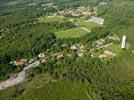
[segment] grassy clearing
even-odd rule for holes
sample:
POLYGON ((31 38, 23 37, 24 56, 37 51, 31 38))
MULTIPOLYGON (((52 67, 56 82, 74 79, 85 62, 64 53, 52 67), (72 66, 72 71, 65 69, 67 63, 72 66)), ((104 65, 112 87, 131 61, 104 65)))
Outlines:
POLYGON ((56 38, 64 38, 62 39, 69 38, 74 38, 82 36, 87 34, 87 32, 80 27, 76 27, 78 28, 74 28, 66 30, 59 31, 54 34, 58 37, 56 38))
POLYGON ((127 41, 129 45, 129 48, 126 50, 122 52, 123 57, 124 59, 122 61, 124 67, 125 65, 126 69, 125 68, 127 75, 127 79, 130 80, 134 80, 134 53, 133 55, 132 50, 134 50, 134 33, 133 35, 134 30, 133 25, 126 27, 116 31, 117 33, 118 31, 118 34, 121 38, 123 34, 124 35, 125 34, 126 35, 128 40, 127 41))
POLYGON ((121 46, 118 44, 114 44, 110 46, 106 49, 110 51, 111 51, 116 54, 119 55, 122 51, 121 46))
POLYGON ((98 25, 92 22, 89 22, 86 20, 78 18, 77 20, 76 18, 76 20, 79 25, 84 27, 90 30, 95 27, 98 26, 98 25))
POLYGON ((59 22, 64 21, 62 20, 64 19, 59 16, 43 16, 39 18, 38 17, 38 21, 41 23, 50 22, 58 21, 59 22))
MULTIPOLYGON (((132 45, 134 45, 134 37, 134 33, 133 35, 134 30, 133 26, 129 26, 131 27, 127 27, 120 30, 119 31, 120 36, 123 36, 121 35, 126 34, 126 35, 128 39, 128 41, 132 47, 132 45)), ((133 50, 134 48, 134 46, 133 46, 133 50)))

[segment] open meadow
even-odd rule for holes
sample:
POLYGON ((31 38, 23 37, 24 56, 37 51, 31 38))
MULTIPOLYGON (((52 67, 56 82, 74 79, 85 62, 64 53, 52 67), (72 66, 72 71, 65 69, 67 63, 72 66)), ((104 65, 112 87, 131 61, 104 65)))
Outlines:
POLYGON ((78 28, 74 28, 60 31, 56 32, 55 33, 56 37, 59 38, 65 39, 66 38, 74 38, 83 36, 87 34, 87 31, 86 31, 80 27, 76 27, 78 28))

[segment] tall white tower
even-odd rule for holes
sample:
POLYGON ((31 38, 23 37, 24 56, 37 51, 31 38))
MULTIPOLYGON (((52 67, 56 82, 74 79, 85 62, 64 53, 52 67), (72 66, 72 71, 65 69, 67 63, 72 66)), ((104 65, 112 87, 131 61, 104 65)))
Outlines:
POLYGON ((126 49, 126 45, 127 39, 126 35, 123 35, 122 40, 121 47, 122 49, 126 49))

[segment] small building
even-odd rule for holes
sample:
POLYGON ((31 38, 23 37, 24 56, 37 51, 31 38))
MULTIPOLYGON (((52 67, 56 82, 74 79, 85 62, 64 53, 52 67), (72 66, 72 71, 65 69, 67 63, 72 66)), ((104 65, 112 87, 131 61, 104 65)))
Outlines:
POLYGON ((78 57, 82 57, 83 55, 83 53, 78 53, 78 57))
POLYGON ((40 58, 44 58, 45 56, 45 54, 43 53, 41 53, 37 56, 40 58))
POLYGON ((95 41, 94 44, 98 46, 103 45, 103 42, 99 40, 95 41))
POLYGON ((106 54, 102 54, 98 57, 101 59, 106 58, 108 56, 106 54))
POLYGON ((27 63, 27 59, 22 59, 18 61, 11 61, 10 64, 17 66, 22 66, 26 64, 27 63))
POLYGON ((102 1, 104 2, 100 2, 99 5, 103 6, 108 4, 109 3, 102 1))
POLYGON ((126 35, 123 35, 122 40, 121 47, 122 49, 126 49, 126 45, 127 39, 126 35))
POLYGON ((78 57, 82 57, 84 53, 85 52, 79 51, 77 51, 77 53, 78 57))
POLYGON ((103 52, 104 53, 98 56, 100 59, 111 57, 109 58, 116 56, 116 54, 110 51, 106 50, 103 52))
POLYGON ((105 49, 104 54, 108 56, 113 56, 114 53, 110 51, 106 50, 105 49))
POLYGON ((85 49, 84 45, 80 43, 78 43, 71 46, 72 51, 73 50, 77 50, 77 55, 78 57, 82 57, 84 53, 84 49, 85 49))
POLYGON ((100 25, 103 25, 104 23, 104 19, 102 18, 95 17, 91 17, 89 21, 92 22, 96 23, 100 25))
POLYGON ((62 44, 61 47, 66 47, 66 44, 62 44))
POLYGON ((70 49, 75 50, 77 49, 76 45, 72 45, 70 48, 70 49))
POLYGON ((64 54, 62 53, 58 55, 57 54, 57 59, 63 59, 64 58, 64 54))

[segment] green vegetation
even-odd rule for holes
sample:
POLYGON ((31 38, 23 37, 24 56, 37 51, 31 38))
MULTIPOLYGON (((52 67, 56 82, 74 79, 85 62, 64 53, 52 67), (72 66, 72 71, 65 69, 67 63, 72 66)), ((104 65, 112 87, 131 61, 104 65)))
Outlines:
POLYGON ((30 69, 27 73, 26 81, 18 85, 0 91, 0 98, 3 100, 133 100, 134 98, 134 52, 134 33, 134 8, 132 0, 105 0, 108 4, 103 6, 98 3, 103 0, 77 0, 79 1, 71 0, 54 0, 54 6, 52 5, 51 0, 48 0, 45 2, 41 0, 30 0, 22 1, 15 3, 9 3, 10 0, 6 0, 1 3, 3 4, 0 9, 1 12, 0 17, 0 36, 3 35, 0 39, 0 81, 7 80, 10 76, 12 77, 22 70, 23 66, 12 66, 9 62, 15 60, 19 60, 25 58, 29 60, 33 58, 40 61, 41 59, 37 56, 44 51, 46 58, 46 63, 41 63, 38 67, 30 69), (93 23, 86 22, 87 19, 85 19, 82 17, 75 18, 62 14, 65 19, 60 19, 58 15, 50 19, 47 17, 53 15, 59 11, 76 9, 80 6, 90 6, 91 11, 94 12, 94 7, 97 7, 97 17, 105 18, 105 23, 103 27, 101 27, 93 23), (102 46, 109 43, 113 42, 113 45, 108 46, 107 48, 103 48, 95 50, 96 57, 91 57, 94 52, 90 52, 93 48, 97 48, 97 45, 91 45, 98 40, 103 39, 105 40, 108 35, 112 35, 115 34, 121 38, 124 33, 127 37, 127 50, 121 50, 120 45, 121 40, 119 41, 110 40, 106 40, 102 46), (105 60, 98 59, 98 55, 102 54, 104 50, 108 50, 118 55, 105 60), (77 50, 72 50, 71 46, 75 44, 82 44, 84 49, 77 48, 77 50), (78 52, 84 52, 83 57, 78 57, 78 52), (28 3, 32 3, 36 1, 36 5, 30 7, 28 3), (74 18, 74 23, 69 21, 74 18), (92 31, 91 32, 87 32, 86 28, 92 31), (118 1, 121 4, 117 4, 118 1), (76 25, 77 22, 80 25, 76 25))
POLYGON ((33 97, 28 100, 36 100, 37 97, 38 99, 39 100, 46 99, 47 97, 47 100, 69 100, 67 99, 72 100, 72 99, 75 100, 81 100, 85 99, 83 100, 88 100, 89 98, 86 93, 86 89, 85 86, 80 84, 74 83, 73 84, 69 82, 58 82, 50 84, 47 86, 43 86, 43 87, 39 89, 35 89, 37 90, 31 93, 26 94, 28 95, 22 96, 21 97, 14 99, 17 100, 28 99, 29 97, 33 97), (43 96, 41 95, 44 94, 43 96), (37 95, 34 95, 35 94, 37 95))
POLYGON ((79 25, 84 27, 90 30, 93 28, 98 27, 96 26, 100 26, 92 22, 87 21, 89 20, 80 19, 76 19, 76 21, 79 25))
POLYGON ((43 23, 44 22, 54 22, 54 21, 58 22, 59 21, 60 22, 64 20, 59 16, 54 17, 56 16, 49 16, 47 17, 42 17, 38 18, 39 22, 43 23))
POLYGON ((122 51, 120 48, 120 45, 116 44, 114 44, 110 46, 106 49, 109 50, 110 50, 115 53, 119 55, 123 52, 122 51))
POLYGON ((69 30, 64 30, 56 32, 55 33, 56 37, 59 38, 64 38, 62 39, 67 38, 73 38, 82 36, 87 34, 87 32, 80 27, 76 27, 78 28, 67 29, 69 30))

